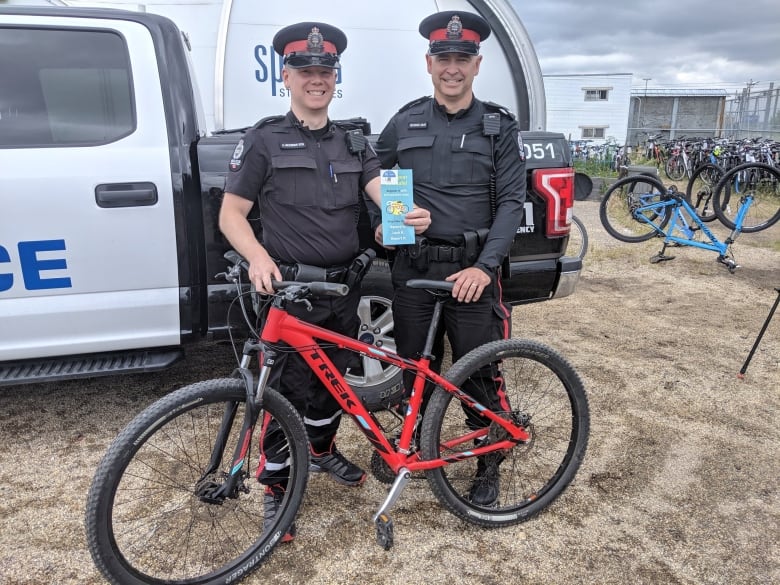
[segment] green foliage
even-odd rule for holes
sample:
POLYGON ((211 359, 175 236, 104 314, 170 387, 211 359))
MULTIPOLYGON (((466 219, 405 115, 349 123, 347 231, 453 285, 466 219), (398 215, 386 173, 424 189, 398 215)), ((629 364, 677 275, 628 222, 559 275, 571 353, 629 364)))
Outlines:
POLYGON ((617 172, 610 169, 610 165, 607 163, 593 159, 586 160, 576 160, 573 162, 573 166, 576 172, 584 173, 590 177, 616 177, 618 176, 617 172))

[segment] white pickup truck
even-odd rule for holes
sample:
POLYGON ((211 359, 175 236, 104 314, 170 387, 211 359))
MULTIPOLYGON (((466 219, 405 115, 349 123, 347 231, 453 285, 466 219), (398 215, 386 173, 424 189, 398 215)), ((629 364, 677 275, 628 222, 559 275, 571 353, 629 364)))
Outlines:
MULTIPOLYGON (((180 358, 186 344, 225 336, 229 326, 226 312, 234 292, 214 276, 225 269, 226 244, 216 224, 229 158, 244 130, 207 132, 186 37, 171 20, 156 14, 118 10, 0 6, 0 379, 2 385, 163 369, 180 358)), ((564 256, 573 201, 573 178, 569 150, 563 135, 537 130, 541 80, 537 65, 504 80, 519 98, 515 102, 526 146, 529 194, 525 221, 510 252, 512 276, 504 282, 507 299, 514 304, 545 300, 574 291, 582 261, 564 256)), ((392 320, 386 318, 391 292, 386 264, 379 261, 364 282, 361 320, 378 344, 392 343, 392 320)), ((520 61, 525 31, 509 29, 496 13, 484 12, 496 30, 496 69, 511 72, 520 61)), ((382 392, 399 383, 398 371, 353 371, 354 384, 382 392)), ((244 48, 249 55, 268 56, 268 48, 244 33, 226 43, 255 43, 244 48)), ((381 97, 392 100, 383 119, 356 121, 368 131, 372 121, 379 130, 404 100, 396 96, 381 97)), ((360 73, 346 63, 341 98, 347 100, 360 73)), ((413 17, 436 10, 433 2, 414 2, 413 17)), ((273 111, 261 111, 257 117, 285 112, 289 100, 276 98, 273 111)), ((345 54, 363 54, 358 33, 345 54)), ((360 100, 352 100, 349 108, 360 116, 360 100)), ((419 52, 414 67, 422 70, 422 48, 419 52)), ((484 10, 498 2, 473 2, 484 10)), ((255 59, 256 80, 263 70, 255 59)), ((428 85, 412 97, 430 93, 428 85)), ((365 50, 379 50, 372 41, 365 50)))

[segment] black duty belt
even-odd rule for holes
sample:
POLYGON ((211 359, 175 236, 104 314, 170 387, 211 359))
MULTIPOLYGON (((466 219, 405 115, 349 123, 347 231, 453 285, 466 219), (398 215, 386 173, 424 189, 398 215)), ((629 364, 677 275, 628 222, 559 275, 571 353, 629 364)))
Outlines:
POLYGON ((438 262, 459 262, 463 259, 464 251, 463 247, 448 245, 428 245, 428 257, 429 261, 438 262))
POLYGON ((447 244, 432 244, 423 238, 410 245, 399 246, 398 254, 407 256, 412 260, 418 260, 424 263, 431 262, 450 262, 454 263, 461 262, 465 257, 465 250, 463 246, 447 244))
POLYGON ((461 262, 464 257, 465 251, 463 246, 444 244, 431 244, 424 240, 413 245, 399 246, 398 253, 402 255, 406 255, 413 259, 424 257, 424 261, 443 262, 461 262))

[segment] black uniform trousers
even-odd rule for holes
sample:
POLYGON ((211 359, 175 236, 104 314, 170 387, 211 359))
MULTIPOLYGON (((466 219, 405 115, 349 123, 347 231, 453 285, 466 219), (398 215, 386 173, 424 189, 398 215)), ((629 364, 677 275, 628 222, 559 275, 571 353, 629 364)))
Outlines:
MULTIPOLYGON (((446 332, 451 347, 453 363, 474 348, 488 342, 511 337, 511 309, 501 301, 500 283, 497 270, 491 277, 491 284, 486 288, 478 301, 470 303, 460 303, 453 299, 445 304, 433 349, 436 358, 430 367, 440 373, 444 350, 443 336, 446 332)), ((422 271, 414 267, 407 254, 397 254, 392 269, 394 292, 393 306, 394 332, 397 353, 402 357, 417 358, 423 350, 435 303, 434 296, 422 289, 412 289, 405 286, 406 281, 415 278, 442 280, 461 269, 460 262, 429 262, 427 270, 422 271)), ((470 384, 464 385, 463 390, 492 410, 510 410, 509 405, 503 390, 503 381, 495 364, 484 369, 470 384)), ((471 410, 466 410, 469 424, 474 428, 485 426, 484 419, 475 418, 471 410)), ((404 371, 404 381, 407 397, 411 392, 414 376, 412 372, 404 371)), ((423 409, 433 388, 429 383, 425 391, 423 409)))
MULTIPOLYGON (((316 454, 330 451, 340 422, 342 411, 338 403, 297 353, 284 351, 290 347, 281 345, 279 355, 269 378, 269 386, 277 390, 290 401, 303 418, 311 448, 316 454)), ((306 322, 355 338, 358 332, 360 321, 357 312, 361 294, 359 286, 354 286, 345 297, 328 297, 311 299, 311 312, 302 303, 288 304, 288 312, 306 322)), ((284 486, 288 477, 289 454, 273 421, 262 432, 261 446, 263 461, 258 479, 262 484, 284 486)), ((325 347, 325 352, 340 372, 344 373, 354 356, 351 351, 325 347)))

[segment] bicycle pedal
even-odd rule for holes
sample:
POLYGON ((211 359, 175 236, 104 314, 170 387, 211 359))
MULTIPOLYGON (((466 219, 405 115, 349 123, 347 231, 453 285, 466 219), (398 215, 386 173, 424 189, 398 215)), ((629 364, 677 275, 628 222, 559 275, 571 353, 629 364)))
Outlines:
POLYGON ((378 544, 385 550, 389 550, 393 546, 394 540, 394 530, 392 518, 382 513, 375 521, 376 527, 376 535, 378 544))
POLYGON ((733 259, 728 258, 719 257, 718 262, 724 265, 729 271, 732 275, 740 267, 733 259))

